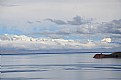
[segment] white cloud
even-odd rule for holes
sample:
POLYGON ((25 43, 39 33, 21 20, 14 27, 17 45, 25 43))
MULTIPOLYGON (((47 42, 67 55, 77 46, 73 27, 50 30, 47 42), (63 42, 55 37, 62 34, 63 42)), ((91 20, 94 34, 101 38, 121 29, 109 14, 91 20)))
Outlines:
POLYGON ((23 49, 32 50, 47 49, 89 49, 104 48, 109 48, 120 47, 120 45, 118 44, 107 42, 92 42, 94 41, 83 42, 71 40, 57 39, 53 39, 37 38, 28 37, 24 35, 17 36, 19 35, 3 35, 1 36, 0 37, 0 48, 3 49, 23 49))
POLYGON ((111 42, 111 38, 105 38, 100 41, 104 42, 111 42))

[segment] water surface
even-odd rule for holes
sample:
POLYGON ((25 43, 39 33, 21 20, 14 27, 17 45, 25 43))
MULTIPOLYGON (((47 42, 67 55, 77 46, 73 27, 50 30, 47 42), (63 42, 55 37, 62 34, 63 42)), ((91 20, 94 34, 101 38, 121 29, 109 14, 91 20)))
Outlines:
POLYGON ((82 53, 64 54, 55 54, 57 53, 51 54, 36 54, 32 53, 34 54, 18 55, 15 54, 11 55, 1 55, 1 76, 0 74, 1 80, 121 80, 121 59, 112 58, 102 59, 97 59, 91 58, 97 53, 82 53))

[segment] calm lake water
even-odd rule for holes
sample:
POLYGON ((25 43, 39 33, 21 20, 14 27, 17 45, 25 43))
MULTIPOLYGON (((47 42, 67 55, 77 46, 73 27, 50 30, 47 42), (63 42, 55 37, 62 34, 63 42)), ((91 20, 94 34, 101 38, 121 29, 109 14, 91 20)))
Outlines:
POLYGON ((0 60, 1 65, 1 69, 0 80, 121 80, 121 59, 110 58, 104 59, 97 59, 91 58, 97 53, 82 53, 64 54, 55 54, 57 53, 51 54, 36 54, 32 53, 34 54, 30 54, 8 55, 1 55, 1 62, 0 60))

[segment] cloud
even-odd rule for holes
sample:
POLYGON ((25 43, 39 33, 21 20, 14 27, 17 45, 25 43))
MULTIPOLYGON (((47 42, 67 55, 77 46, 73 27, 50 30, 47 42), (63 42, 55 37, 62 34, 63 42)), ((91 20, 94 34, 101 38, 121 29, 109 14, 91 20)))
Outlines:
POLYGON ((83 19, 82 17, 78 16, 75 17, 74 16, 72 21, 68 21, 67 20, 68 24, 73 25, 79 25, 86 24, 91 22, 91 18, 90 20, 83 19))
POLYGON ((43 23, 41 21, 38 20, 35 22, 39 23, 43 23))
POLYGON ((6 34, 1 36, 0 37, 0 48, 2 49, 6 48, 4 49, 23 49, 32 50, 47 49, 89 49, 104 48, 110 48, 121 47, 121 45, 113 43, 108 42, 104 42, 98 41, 100 42, 92 41, 83 42, 72 40, 61 39, 57 39, 41 38, 36 38, 30 37, 23 35, 10 35, 6 34))
POLYGON ((1 22, 0 31, 0 32, 4 32, 2 34, 8 33, 9 34, 25 34, 36 37, 47 37, 55 39, 55 38, 60 39, 58 38, 68 39, 72 39, 77 40, 75 39, 81 40, 79 41, 86 39, 84 40, 91 38, 92 40, 96 40, 103 38, 108 37, 112 38, 114 42, 120 42, 121 38, 120 33, 121 35, 121 19, 117 20, 113 20, 109 22, 102 23, 92 22, 94 20, 84 19, 83 18, 79 16, 74 16, 72 20, 68 20, 62 21, 64 20, 50 19, 51 18, 45 19, 48 21, 40 21, 40 19, 33 20, 29 19, 28 20, 28 21, 23 22, 25 21, 20 22, 15 25, 9 23, 9 25, 3 24, 1 22), (68 22, 69 21, 71 22, 68 22), (26 24, 23 24, 24 23, 26 24), (53 24, 54 23, 56 24, 53 24), (98 39, 97 38, 98 36, 98 39))
POLYGON ((100 31, 98 32, 104 33, 117 34, 121 34, 121 19, 117 20, 113 20, 109 22, 100 24, 100 26, 98 26, 100 31))
POLYGON ((30 21, 27 21, 27 23, 32 24, 34 22, 30 21))
POLYGON ((72 33, 74 33, 74 29, 67 26, 64 26, 60 28, 57 33, 64 35, 74 34, 72 33))
POLYGON ((62 33, 73 34, 85 34, 83 35, 90 34, 91 35, 97 33, 98 29, 97 25, 95 24, 84 24, 76 26, 71 25, 67 26, 69 25, 65 26, 62 26, 58 31, 62 33))
POLYGON ((55 20, 57 19, 54 20, 49 18, 45 20, 48 20, 59 25, 63 25, 65 25, 69 27, 64 29, 66 30, 64 30, 63 26, 62 27, 60 31, 58 31, 62 33, 77 34, 93 34, 100 33, 105 34, 103 33, 108 34, 121 34, 121 19, 117 20, 113 20, 109 22, 99 23, 93 22, 93 19, 85 19, 79 16, 75 16, 74 18, 73 16, 73 20, 69 20, 65 21, 61 20, 55 20), (75 26, 75 28, 72 28, 72 26, 75 26))
POLYGON ((59 25, 68 25, 66 24, 73 25, 81 25, 90 23, 94 20, 92 19, 85 19, 79 16, 76 16, 72 18, 74 19, 69 21, 67 20, 66 22, 62 20, 50 19, 51 18, 44 19, 50 21, 59 25))
POLYGON ((42 22, 38 20, 36 21, 27 21, 28 24, 32 24, 36 22, 37 23, 42 23, 42 22))
MULTIPOLYGON (((36 32, 32 35, 43 35, 47 36, 51 38, 67 38, 71 39, 74 35, 76 39, 76 37, 84 36, 88 39, 90 35, 91 38, 95 38, 96 40, 96 36, 97 36, 101 38, 109 37, 113 38, 113 39, 113 41, 119 42, 118 40, 121 40, 120 39, 120 34, 121 34, 120 32, 121 28, 120 24, 121 24, 120 22, 121 20, 111 20, 113 21, 102 23, 96 23, 96 22, 84 24, 78 25, 63 25, 59 26, 57 24, 54 28, 56 27, 56 29, 54 30, 49 30, 49 29, 46 31, 36 32), (117 40, 114 40, 114 39, 118 39, 117 40)), ((50 26, 51 29, 53 29, 53 27, 54 26, 50 26)), ((53 21, 52 19, 48 19, 48 20, 53 21)))
POLYGON ((54 22, 56 24, 61 25, 65 25, 67 23, 61 20, 57 20, 53 19, 55 20, 48 18, 46 19, 44 19, 52 22, 54 22))
POLYGON ((52 31, 54 32, 50 31, 46 31, 40 32, 35 32, 27 35, 35 35, 33 36, 38 35, 40 35, 38 36, 43 35, 44 37, 48 37, 54 39, 64 39, 65 37, 71 35, 69 34, 73 34, 69 32, 70 33, 66 32, 64 32, 60 30, 58 31, 52 31))
POLYGON ((91 26, 86 25, 82 25, 84 26, 77 27, 76 32, 78 34, 91 34, 92 33, 90 27, 91 26))

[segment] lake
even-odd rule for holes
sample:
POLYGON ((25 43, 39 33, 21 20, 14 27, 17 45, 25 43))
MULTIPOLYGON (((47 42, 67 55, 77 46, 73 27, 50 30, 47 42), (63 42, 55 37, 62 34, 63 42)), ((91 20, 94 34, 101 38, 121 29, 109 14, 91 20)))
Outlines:
POLYGON ((33 54, 35 53, 27 54, 12 54, 1 55, 1 62, 0 60, 1 66, 1 75, 0 73, 1 80, 121 80, 121 59, 112 58, 98 59, 94 59, 93 57, 95 53, 87 53, 79 52, 71 53, 70 51, 70 54, 58 53, 42 53, 38 54, 40 53, 33 54))

